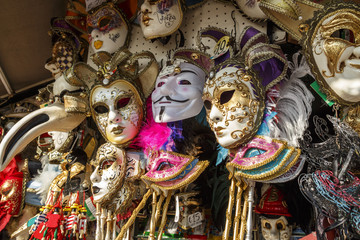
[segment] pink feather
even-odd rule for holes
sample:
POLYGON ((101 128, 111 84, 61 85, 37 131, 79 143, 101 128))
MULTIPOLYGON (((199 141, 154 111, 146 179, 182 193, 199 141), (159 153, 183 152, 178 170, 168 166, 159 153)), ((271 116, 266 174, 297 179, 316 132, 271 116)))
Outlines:
POLYGON ((159 150, 161 146, 163 146, 167 141, 171 134, 171 129, 167 127, 167 123, 156 123, 153 118, 151 102, 151 97, 149 97, 146 102, 146 122, 145 122, 136 138, 131 144, 141 148, 146 152, 150 150, 159 150))

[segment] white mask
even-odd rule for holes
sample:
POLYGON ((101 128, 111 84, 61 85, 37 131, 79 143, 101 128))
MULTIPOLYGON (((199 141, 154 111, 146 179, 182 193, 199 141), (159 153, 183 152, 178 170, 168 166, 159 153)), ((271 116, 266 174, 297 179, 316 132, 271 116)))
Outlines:
POLYGON ((200 113, 203 106, 202 93, 205 80, 205 73, 201 68, 189 63, 181 63, 176 67, 172 66, 166 67, 162 71, 156 80, 155 89, 151 95, 152 101, 152 109, 154 118, 156 122, 171 122, 186 119, 195 116, 200 113))
POLYGON ((96 167, 93 173, 91 174, 90 179, 92 183, 94 202, 103 204, 107 202, 111 201, 118 191, 122 186, 124 181, 126 168, 126 159, 125 152, 122 150, 109 143, 106 143, 99 147, 96 158, 96 167))
POLYGON ((167 36, 170 35, 177 30, 180 26, 182 22, 183 14, 180 4, 180 0, 162 0, 158 1, 150 0, 145 0, 141 6, 141 10, 139 16, 139 22, 145 38, 150 39, 167 36))
POLYGON ((110 6, 105 6, 92 13, 87 16, 87 21, 90 45, 94 53, 101 51, 105 51, 111 54, 117 51, 120 47, 124 46, 128 37, 129 28, 127 23, 125 19, 119 11, 114 8, 110 6))
POLYGON ((208 79, 205 85, 203 97, 204 103, 207 113, 207 119, 211 128, 215 133, 218 143, 225 148, 234 148, 250 140, 255 135, 262 120, 264 105, 262 89, 256 84, 259 84, 253 76, 248 75, 240 65, 228 64, 215 73, 215 77, 208 79))
POLYGON ((254 19, 266 19, 268 18, 260 8, 259 5, 260 0, 236 0, 236 3, 246 16, 247 15, 249 18, 254 19))
POLYGON ((288 223, 287 219, 283 216, 280 217, 276 219, 271 219, 262 217, 261 220, 261 229, 262 235, 265 240, 290 240, 290 239, 292 232, 292 228, 288 223))
POLYGON ((349 103, 355 103, 360 102, 360 16, 360 12, 353 9, 348 9, 344 11, 339 10, 339 13, 331 12, 320 20, 313 31, 307 38, 308 51, 311 55, 314 69, 318 76, 317 78, 324 87, 327 94, 341 103, 345 101, 349 103), (344 39, 339 35, 345 34, 344 39))
POLYGON ((105 139, 115 145, 122 145, 126 144, 134 138, 138 134, 143 116, 142 101, 138 92, 134 86, 125 80, 117 80, 106 86, 97 85, 93 88, 90 94, 90 100, 93 117, 100 131, 105 139))
POLYGON ((56 131, 52 131, 47 133, 52 137, 53 141, 54 149, 56 151, 58 151, 62 149, 67 149, 65 148, 69 147, 69 143, 71 143, 73 139, 73 136, 71 136, 70 132, 62 132, 56 131))

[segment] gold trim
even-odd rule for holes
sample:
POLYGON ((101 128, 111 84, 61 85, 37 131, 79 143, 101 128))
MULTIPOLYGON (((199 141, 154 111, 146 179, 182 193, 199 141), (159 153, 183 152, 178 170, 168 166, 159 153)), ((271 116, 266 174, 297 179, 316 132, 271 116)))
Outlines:
POLYGON ((159 189, 164 191, 169 190, 177 190, 182 188, 196 180, 202 172, 206 169, 209 164, 209 161, 199 161, 196 165, 195 167, 199 167, 199 169, 195 172, 188 178, 184 181, 175 185, 168 187, 164 187, 154 183, 152 185, 151 183, 151 188, 159 188, 159 189))
POLYGON ((323 21, 322 21, 325 17, 328 18, 340 12, 358 12, 359 15, 360 9, 359 5, 341 2, 337 2, 326 6, 324 9, 315 13, 313 18, 306 22, 310 26, 308 32, 306 32, 301 40, 301 44, 304 49, 304 54, 311 69, 311 71, 314 75, 315 79, 320 86, 321 89, 330 101, 331 99, 339 104, 347 106, 358 104, 360 102, 352 102, 342 99, 339 95, 334 92, 324 79, 317 66, 315 60, 313 56, 312 43, 315 37, 317 32, 323 21))
MULTIPOLYGON (((282 140, 276 139, 272 139, 272 142, 282 144, 278 150, 269 158, 262 162, 247 167, 239 165, 233 162, 230 162, 226 164, 227 169, 229 167, 227 166, 235 167, 233 168, 244 170, 250 170, 264 165, 274 160, 287 146, 287 142, 282 140)), ((267 141, 264 136, 256 135, 255 136, 255 137, 263 139, 265 141, 267 141)), ((229 168, 228 170, 230 171, 229 168)))
POLYGON ((236 171, 235 173, 235 177, 242 177, 254 180, 258 180, 272 176, 273 176, 273 174, 279 171, 287 162, 293 154, 293 153, 295 150, 295 148, 293 147, 288 147, 289 151, 281 162, 281 163, 276 166, 275 168, 268 172, 255 175, 252 175, 244 173, 240 171, 236 171))
POLYGON ((260 179, 258 180, 265 181, 269 181, 281 176, 282 175, 286 173, 286 172, 290 170, 290 168, 294 166, 297 162, 301 154, 301 150, 296 148, 294 153, 293 154, 295 153, 295 157, 294 158, 285 168, 280 170, 279 173, 272 176, 266 178, 260 179))
MULTIPOLYGON (((141 176, 141 179, 144 180, 154 182, 161 182, 169 180, 176 177, 182 173, 195 159, 195 157, 174 152, 169 152, 161 150, 158 152, 165 153, 169 153, 178 157, 184 158, 188 158, 190 160, 182 167, 181 167, 179 171, 170 176, 162 178, 152 178, 145 175, 141 176)), ((158 155, 154 157, 154 158, 158 157, 158 155)))

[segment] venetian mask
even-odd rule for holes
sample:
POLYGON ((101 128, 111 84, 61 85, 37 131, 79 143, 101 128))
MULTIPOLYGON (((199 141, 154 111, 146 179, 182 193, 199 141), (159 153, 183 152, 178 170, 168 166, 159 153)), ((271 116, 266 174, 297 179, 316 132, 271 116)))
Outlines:
POLYGON ((275 219, 265 218, 261 218, 261 229, 262 235, 265 240, 289 240, 291 236, 292 231, 292 227, 290 226, 289 225, 287 220, 285 216, 281 216, 281 217, 275 219))
POLYGON ((359 103, 360 99, 360 7, 353 4, 334 12, 332 7, 324 11, 316 20, 312 19, 312 23, 305 41, 306 46, 306 51, 311 62, 318 81, 323 87, 327 95, 338 102, 345 104, 359 103))
POLYGON ((23 173, 19 171, 16 163, 16 159, 14 157, 9 164, 0 174, 0 231, 3 229, 12 216, 19 215, 21 210, 22 204, 22 198, 24 193, 23 188, 23 173))
POLYGON ((135 137, 139 131, 143 117, 143 109, 142 107, 143 103, 138 91, 132 84, 124 80, 117 80, 106 86, 98 85, 93 88, 90 95, 90 100, 93 117, 100 131, 105 139, 115 145, 122 145, 127 143, 135 137))
POLYGON ((200 113, 203 106, 203 103, 201 98, 204 84, 205 82, 205 72, 200 68, 190 63, 179 63, 178 66, 171 65, 162 70, 156 81, 155 88, 151 96, 153 104, 152 105, 153 115, 156 122, 171 122, 186 119, 195 116, 200 113))
POLYGON ((97 154, 95 163, 96 167, 90 177, 92 184, 92 188, 93 192, 94 202, 101 202, 103 203, 112 199, 122 185, 125 177, 126 165, 126 159, 125 152, 122 150, 109 143, 106 143, 99 147, 97 154))
POLYGON ((89 42, 94 53, 101 51, 105 51, 111 54, 126 44, 129 36, 129 25, 125 17, 121 12, 110 5, 105 5, 90 13, 87 17, 87 25, 89 37, 89 42))
POLYGON ((217 140, 222 147, 229 148, 234 148, 248 141, 254 136, 258 129, 262 120, 264 105, 264 101, 263 90, 255 77, 256 75, 252 74, 241 65, 225 62, 215 70, 216 73, 212 72, 210 78, 206 80, 203 96, 204 103, 207 113, 207 119, 211 128, 215 133, 217 140))
POLYGON ((259 19, 262 20, 267 19, 267 17, 262 11, 259 6, 259 0, 236 0, 236 3, 239 7, 244 13, 246 15, 250 18, 255 20, 259 19))
POLYGON ((151 39, 170 35, 177 30, 180 26, 182 22, 183 14, 180 3, 180 0, 145 0, 141 6, 141 10, 139 16, 139 21, 143 34, 146 39, 151 39))

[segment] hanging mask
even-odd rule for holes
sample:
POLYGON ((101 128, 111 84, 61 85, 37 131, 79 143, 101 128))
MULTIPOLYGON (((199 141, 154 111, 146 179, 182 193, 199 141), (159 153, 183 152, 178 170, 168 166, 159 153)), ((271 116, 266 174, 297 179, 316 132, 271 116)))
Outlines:
POLYGON ((78 79, 84 81, 91 90, 90 95, 90 102, 92 115, 101 133, 106 140, 118 146, 126 146, 136 136, 140 129, 144 114, 144 110, 143 105, 145 97, 149 95, 152 90, 154 82, 158 72, 158 66, 154 57, 149 52, 133 55, 129 52, 125 50, 120 50, 112 56, 107 53, 102 52, 94 56, 94 60, 99 66, 98 72, 85 64, 77 64, 74 70, 74 74, 76 74, 78 79), (151 60, 142 70, 138 70, 137 59, 151 60))
POLYGON ((249 70, 245 70, 245 66, 232 60, 232 62, 226 62, 216 68, 216 74, 206 81, 203 97, 204 103, 207 113, 207 119, 212 130, 214 131, 219 144, 226 148, 234 148, 250 140, 256 132, 262 120, 264 105, 264 92, 256 75, 249 70))
POLYGON ((17 216, 21 213, 23 202, 22 200, 25 195, 25 184, 26 184, 23 172, 19 171, 16 162, 21 160, 16 156, 9 164, 0 174, 0 232, 4 228, 12 216, 17 216))
POLYGON ((342 105, 352 105, 360 102, 360 82, 359 80, 360 72, 359 68, 360 64, 360 9, 358 3, 335 1, 325 6, 308 1, 295 1, 287 3, 280 2, 276 3, 270 0, 262 0, 260 5, 266 14, 275 22, 299 41, 305 51, 305 55, 308 61, 315 78, 328 98, 342 105), (281 9, 276 12, 271 9, 281 9))
POLYGON ((122 47, 127 45, 129 38, 130 26, 125 15, 112 4, 105 4, 98 7, 91 11, 87 17, 87 28, 89 36, 89 42, 92 49, 94 53, 101 51, 105 51, 111 54, 115 53, 118 49, 122 47))
POLYGON ((183 12, 180 0, 145 0, 141 6, 139 17, 139 21, 143 34, 146 39, 151 39, 168 36, 175 32, 180 26, 182 22, 183 18, 183 12))
POLYGON ((268 18, 262 11, 259 6, 259 0, 235 0, 236 4, 244 14, 252 20, 255 21, 263 21, 267 19, 268 18))
POLYGON ((222 63, 217 65, 210 73, 205 85, 203 96, 204 103, 207 113, 207 119, 211 128, 214 132, 220 145, 226 148, 235 148, 249 141, 256 133, 262 121, 264 108, 265 108, 264 95, 266 90, 281 80, 286 73, 287 68, 287 64, 286 60, 278 46, 269 44, 265 34, 251 27, 246 27, 241 34, 240 42, 241 54, 234 56, 222 63))
POLYGON ((127 208, 133 199, 135 192, 134 186, 131 179, 138 179, 141 173, 138 155, 135 155, 127 153, 122 149, 118 148, 110 143, 105 143, 99 147, 96 157, 96 160, 91 163, 96 167, 90 177, 92 184, 92 190, 95 203, 99 203, 108 209, 113 208, 113 211, 121 212, 127 208))
POLYGON ((88 44, 83 40, 77 36, 78 32, 72 27, 62 18, 51 18, 51 27, 49 33, 51 35, 53 44, 52 51, 52 56, 45 65, 45 68, 50 71, 55 79, 59 78, 67 69, 71 68, 74 63, 80 60, 86 58, 84 54, 87 50, 88 44))
POLYGON ((156 80, 155 88, 151 96, 152 100, 152 105, 153 115, 156 122, 171 122, 185 119, 193 117, 200 113, 203 106, 203 102, 201 98, 206 76, 213 64, 209 56, 199 51, 187 49, 183 49, 175 52, 173 57, 173 61, 163 68, 156 80))

